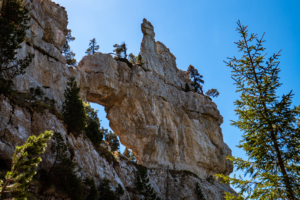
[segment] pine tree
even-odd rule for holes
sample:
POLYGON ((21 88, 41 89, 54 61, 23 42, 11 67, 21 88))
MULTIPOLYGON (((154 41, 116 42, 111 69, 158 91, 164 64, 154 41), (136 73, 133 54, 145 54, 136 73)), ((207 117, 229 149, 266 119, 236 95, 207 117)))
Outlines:
POLYGON ((23 7, 23 0, 7 0, 2 2, 2 7, 0 11, 0 74, 0 93, 10 92, 10 89, 13 84, 12 79, 16 76, 25 73, 25 69, 29 66, 34 56, 35 55, 30 53, 23 59, 19 59, 16 57, 17 53, 16 49, 17 50, 21 48, 21 43, 25 40, 26 31, 29 27, 30 18, 28 15, 29 12, 27 8, 23 7))
POLYGON ((191 65, 188 67, 187 74, 188 75, 190 79, 191 78, 193 82, 192 81, 192 86, 194 86, 194 91, 196 92, 200 91, 203 95, 203 91, 201 83, 202 84, 204 84, 203 76, 199 74, 198 70, 193 66, 191 65))
POLYGON ((123 153, 123 155, 127 158, 129 158, 130 154, 130 152, 127 147, 126 147, 123 153))
POLYGON ((117 196, 114 191, 111 190, 110 184, 110 180, 109 180, 106 178, 104 178, 100 184, 98 191, 99 189, 99 196, 101 200, 117 200, 117 196))
POLYGON ((116 58, 120 58, 127 59, 127 46, 125 42, 124 42, 120 45, 116 44, 112 46, 116 48, 112 51, 115 52, 116 56, 116 58))
POLYGON ((198 182, 195 184, 195 192, 197 196, 197 200, 206 200, 203 193, 202 192, 202 191, 198 182))
POLYGON ((218 93, 217 89, 211 89, 209 90, 205 93, 205 94, 211 97, 218 97, 219 95, 219 91, 218 93))
POLYGON ((51 172, 54 168, 55 168, 57 163, 61 163, 63 160, 67 158, 67 152, 68 148, 66 144, 65 143, 64 139, 60 133, 59 132, 55 132, 52 138, 51 147, 51 152, 54 154, 55 158, 54 163, 48 173, 49 176, 51 172))
POLYGON ((85 106, 85 111, 87 115, 86 125, 85 129, 84 129, 87 136, 91 141, 94 145, 98 146, 101 142, 103 139, 103 132, 100 128, 100 121, 97 115, 97 113, 98 111, 92 108, 91 107, 89 103, 87 103, 83 106, 85 106))
POLYGON ((16 146, 14 156, 13 154, 11 171, 7 172, 4 183, 1 179, 0 182, 0 186, 1 190, 0 195, 1 199, 5 193, 12 193, 15 199, 25 199, 28 194, 28 188, 30 184, 33 177, 36 173, 35 169, 41 161, 42 159, 38 156, 44 152, 47 146, 47 141, 52 137, 52 132, 47 130, 44 134, 40 134, 38 137, 34 136, 30 136, 27 140, 24 145, 20 146, 16 146))
POLYGON ((131 151, 129 155, 129 158, 127 158, 131 161, 136 161, 136 159, 134 153, 131 151))
POLYGON ((96 40, 94 37, 91 41, 90 39, 89 47, 86 51, 85 53, 88 55, 95 54, 95 51, 96 53, 99 48, 99 44, 98 46, 96 40))
POLYGON ((239 60, 235 57, 231 58, 227 64, 232 70, 233 77, 237 90, 240 94, 240 98, 235 103, 236 107, 236 113, 239 117, 237 121, 233 121, 232 125, 238 127, 243 133, 243 138, 238 147, 243 149, 249 157, 248 161, 241 158, 229 157, 237 169, 245 170, 245 175, 251 177, 247 180, 243 180, 242 176, 232 178, 221 174, 216 176, 223 179, 223 183, 229 183, 241 189, 238 198, 235 195, 227 193, 225 199, 288 199, 293 200, 300 199, 300 129, 299 124, 300 106, 296 107, 292 107, 292 91, 280 98, 277 96, 276 91, 281 85, 279 81, 279 61, 277 61, 280 51, 272 56, 266 61, 263 44, 263 40, 264 34, 259 40, 255 34, 248 35, 247 26, 243 26, 238 20, 238 31, 241 35, 241 39, 236 44, 243 55, 239 60), (256 45, 252 44, 256 40, 256 45))
POLYGON ((98 198, 98 193, 97 188, 95 184, 95 182, 93 178, 86 178, 85 183, 86 185, 90 186, 90 189, 88 197, 85 199, 90 200, 97 200, 98 198))
POLYGON ((132 53, 130 53, 129 56, 129 62, 133 64, 133 66, 136 62, 136 58, 134 54, 132 53))
POLYGON ((75 53, 71 51, 69 43, 75 40, 75 36, 74 38, 71 34, 72 31, 69 28, 68 30, 68 34, 66 36, 66 41, 64 45, 62 53, 65 58, 67 64, 74 67, 77 65, 77 62, 75 58, 73 57, 75 57, 75 53))
POLYGON ((110 132, 105 135, 105 142, 106 140, 109 144, 111 148, 111 151, 115 151, 119 150, 120 144, 118 138, 116 134, 110 131, 110 132))
POLYGON ((79 133, 85 128, 86 124, 86 118, 87 118, 82 100, 80 99, 79 94, 80 88, 78 87, 74 77, 70 77, 68 84, 67 82, 67 87, 64 94, 65 100, 63 104, 63 108, 62 113, 64 117, 64 121, 67 126, 68 132, 79 133))

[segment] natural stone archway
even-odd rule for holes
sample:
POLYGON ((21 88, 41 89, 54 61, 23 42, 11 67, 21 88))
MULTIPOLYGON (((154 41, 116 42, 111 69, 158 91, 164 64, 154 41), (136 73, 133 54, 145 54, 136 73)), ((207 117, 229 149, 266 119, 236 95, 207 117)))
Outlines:
POLYGON ((160 42, 155 42, 153 25, 145 19, 142 25, 143 38, 141 46, 141 54, 145 63, 142 67, 136 65, 130 68, 124 63, 115 61, 111 55, 98 53, 94 55, 86 56, 80 61, 78 68, 67 67, 60 52, 65 40, 67 21, 67 15, 65 10, 49 0, 26 0, 25 4, 32 8, 31 15, 30 29, 27 31, 26 40, 19 52, 19 56, 23 56, 30 52, 36 55, 32 63, 24 75, 18 77, 14 80, 17 91, 28 92, 30 87, 42 87, 47 97, 57 100, 57 108, 60 109, 64 100, 63 94, 69 77, 75 76, 78 83, 81 88, 81 97, 85 100, 103 105, 107 113, 107 117, 110 121, 110 127, 120 137, 121 143, 134 151, 138 162, 149 167, 158 168, 162 166, 178 170, 189 170, 206 179, 207 175, 222 172, 228 175, 232 170, 232 164, 226 160, 226 155, 231 155, 231 151, 224 142, 220 126, 223 121, 215 103, 210 98, 197 93, 191 92, 186 93, 182 89, 189 80, 185 79, 183 71, 177 69, 175 57, 165 45, 160 42))
POLYGON ((152 24, 144 19, 142 30, 144 35, 141 47, 141 53, 145 64, 141 66, 136 65, 130 68, 124 63, 114 60, 111 55, 99 53, 84 57, 77 67, 84 72, 78 79, 82 90, 82 95, 88 101, 104 105, 112 129, 120 138, 122 144, 133 150, 139 163, 151 167, 168 166, 172 169, 181 170, 189 170, 203 177, 220 172, 228 174, 232 171, 232 164, 226 160, 226 155, 231 155, 231 151, 224 142, 220 126, 223 120, 216 106, 209 97, 193 92, 183 92, 186 81, 182 71, 177 69, 174 55, 161 43, 154 40, 154 32, 152 24))

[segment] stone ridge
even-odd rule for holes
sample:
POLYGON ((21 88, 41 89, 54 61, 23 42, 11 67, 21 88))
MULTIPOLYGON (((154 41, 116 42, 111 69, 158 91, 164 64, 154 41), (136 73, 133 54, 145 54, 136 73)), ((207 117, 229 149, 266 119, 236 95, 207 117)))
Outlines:
MULTIPOLYGON (((208 176, 217 173, 223 173, 228 174, 232 172, 232 163, 225 159, 227 155, 231 155, 231 151, 224 142, 220 126, 223 121, 215 103, 208 97, 194 92, 184 92, 185 83, 190 81, 185 76, 185 72, 176 68, 176 58, 164 44, 155 40, 154 26, 144 18, 142 25, 143 37, 140 50, 145 64, 143 66, 135 65, 131 68, 125 63, 114 60, 110 54, 98 53, 82 58, 77 68, 67 67, 61 53, 67 32, 67 14, 65 9, 49 0, 25 0, 25 5, 31 8, 30 14, 32 18, 30 23, 31 27, 27 32, 26 41, 18 53, 19 58, 30 52, 36 56, 24 75, 19 76, 14 80, 16 89, 22 93, 27 93, 31 87, 41 87, 48 98, 54 98, 57 102, 57 109, 61 109, 64 98, 64 92, 68 79, 74 75, 81 90, 81 99, 100 104, 104 106, 112 129, 120 138, 122 144, 133 150, 139 163, 151 168, 154 174, 150 174, 152 184, 162 198, 165 194, 165 179, 158 174, 166 174, 166 169, 176 171, 189 170, 201 178, 187 182, 183 176, 172 179, 170 183, 174 189, 170 191, 176 196, 173 197, 192 199, 195 181, 200 181, 205 189, 207 199, 223 199, 223 191, 232 191, 229 186, 216 183, 212 185, 205 181, 208 176), (176 181, 189 185, 182 191, 176 181)), ((39 133, 48 129, 61 132, 68 141, 75 154, 74 158, 83 169, 82 177, 94 176, 98 185, 103 177, 109 177, 115 186, 119 183, 127 187, 134 188, 134 177, 135 169, 129 167, 122 163, 117 176, 115 169, 100 158, 90 142, 67 134, 62 122, 48 113, 35 115, 30 117, 26 111, 21 108, 14 108, 1 96, 0 116, 7 121, 0 120, 0 153, 4 152, 10 155, 13 151, 13 146, 22 142, 30 135, 39 133), (14 119, 13 124, 7 124, 9 118, 14 119), (3 142, 7 139, 7 143, 3 142)), ((46 154, 42 166, 46 168, 50 166, 52 158, 50 154, 46 154)), ((135 199, 127 194, 126 199, 135 199)))

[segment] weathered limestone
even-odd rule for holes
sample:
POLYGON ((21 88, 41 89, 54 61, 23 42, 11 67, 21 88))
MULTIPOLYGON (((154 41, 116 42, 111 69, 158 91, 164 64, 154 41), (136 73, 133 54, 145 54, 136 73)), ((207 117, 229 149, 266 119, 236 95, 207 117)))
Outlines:
MULTIPOLYGON (((232 172, 232 164, 226 160, 226 155, 231 155, 231 151, 224 142, 220 126, 223 121, 215 103, 208 97, 194 92, 184 92, 185 83, 191 81, 186 79, 184 71, 177 69, 176 64, 176 58, 164 44, 155 41, 154 27, 145 18, 142 25, 143 38, 140 51, 144 61, 144 66, 134 65, 131 69, 125 63, 114 60, 111 55, 99 53, 84 57, 76 68, 66 66, 65 61, 61 53, 67 31, 67 15, 65 9, 49 0, 27 0, 23 3, 31 9, 31 28, 27 31, 26 40, 19 51, 18 57, 24 57, 28 52, 35 53, 35 58, 24 74, 15 78, 15 88, 22 93, 27 93, 30 87, 40 86, 48 98, 54 98, 57 102, 56 106, 60 111, 64 98, 64 91, 69 77, 74 76, 81 88, 81 96, 83 100, 100 104, 104 106, 112 129, 120 137, 121 143, 133 150, 139 163, 148 167, 152 186, 162 199, 195 199, 194 186, 196 182, 200 182, 207 199, 222 199, 225 191, 232 191, 230 187, 216 182, 212 184, 206 181, 207 176, 217 173, 223 173, 228 174, 232 172), (197 174, 199 178, 183 173, 176 173, 181 170, 187 170, 197 174)), ((31 135, 37 135, 46 130, 53 130, 61 133, 66 140, 69 148, 74 151, 73 159, 82 168, 81 177, 95 177, 97 186, 104 177, 111 179, 113 189, 120 183, 126 190, 122 199, 138 199, 143 198, 133 193, 136 168, 125 159, 121 159, 118 166, 114 166, 101 157, 89 140, 82 137, 77 138, 66 134, 66 128, 62 122, 49 112, 30 114, 26 109, 15 106, 4 97, 0 96, 0 159, 9 161, 14 151, 14 146, 22 144, 31 135)), ((52 166, 53 158, 49 148, 44 155, 40 167, 48 169, 52 166)))

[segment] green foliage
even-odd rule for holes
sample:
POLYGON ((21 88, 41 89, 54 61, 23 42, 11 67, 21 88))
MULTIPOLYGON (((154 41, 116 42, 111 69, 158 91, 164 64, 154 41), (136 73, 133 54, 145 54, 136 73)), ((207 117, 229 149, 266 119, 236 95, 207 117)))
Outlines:
POLYGON ((154 191, 154 190, 149 182, 149 176, 148 178, 147 168, 141 165, 136 165, 138 170, 137 173, 136 187, 140 194, 145 196, 145 200, 160 200, 160 198, 156 196, 156 194, 154 191))
POLYGON ((25 40, 26 30, 30 27, 28 26, 30 19, 28 15, 29 12, 27 8, 23 7, 23 0, 7 0, 3 2, 2 9, 0 9, 0 72, 0 92, 6 94, 11 92, 11 88, 13 84, 11 80, 16 76, 25 73, 25 69, 29 66, 34 56, 34 55, 29 53, 24 59, 19 59, 16 57, 17 53, 16 49, 17 50, 21 48, 21 43, 25 40))
POLYGON ((49 171, 48 175, 50 175, 51 172, 55 167, 57 163, 61 163, 63 160, 67 158, 67 154, 66 152, 68 149, 67 145, 65 143, 64 139, 60 133, 56 132, 55 132, 52 138, 51 147, 51 151, 54 155, 55 156, 55 160, 54 163, 49 171))
POLYGON ((198 181, 195 185, 195 192, 197 196, 197 200, 206 200, 204 194, 203 194, 199 184, 198 181))
POLYGON ((76 133, 80 133, 85 128, 86 124, 86 118, 87 118, 82 100, 80 99, 79 94, 80 88, 78 87, 74 77, 70 77, 69 81, 67 84, 68 87, 65 90, 64 96, 65 100, 63 104, 63 108, 62 113, 64 117, 64 121, 67 126, 68 132, 76 133))
POLYGON ((143 66, 144 63, 142 57, 140 53, 139 53, 137 57, 136 58, 136 64, 139 64, 137 65, 143 66))
POLYGON ((109 180, 106 178, 104 178, 100 184, 98 191, 99 189, 99 196, 101 200, 117 200, 118 197, 117 196, 113 190, 111 190, 110 184, 110 180, 109 180))
POLYGON ((115 151, 119 150, 120 145, 119 140, 116 134, 110 131, 109 132, 105 134, 105 141, 108 142, 109 145, 111 149, 111 151, 115 151))
POLYGON ((118 185, 116 189, 116 195, 119 197, 123 195, 124 194, 124 190, 122 186, 119 184, 118 185))
POLYGON ((185 92, 187 92, 191 91, 191 90, 188 83, 186 83, 185 88, 185 92))
POLYGON ((97 115, 97 112, 99 111, 92 109, 89 103, 88 103, 84 105, 85 107, 85 111, 87 115, 86 125, 85 129, 84 129, 87 136, 93 143, 94 145, 98 146, 101 142, 103 139, 103 129, 100 129, 100 121, 97 115))
POLYGON ((293 200, 300 199, 300 156, 299 152, 300 144, 300 138, 299 117, 300 116, 299 107, 292 107, 292 91, 280 98, 276 95, 276 91, 281 85, 278 74, 280 72, 278 59, 280 51, 276 54, 273 54, 266 62, 263 44, 263 36, 259 40, 256 34, 248 35, 247 26, 243 26, 238 20, 238 31, 241 35, 241 39, 236 43, 239 49, 243 54, 240 59, 233 57, 227 62, 227 66, 231 67, 237 90, 240 94, 240 98, 234 103, 237 107, 235 111, 239 118, 231 123, 243 132, 243 137, 238 147, 243 149, 250 158, 247 160, 230 156, 227 158, 232 161, 237 170, 243 170, 250 179, 244 180, 241 176, 232 178, 221 174, 216 176, 221 178, 223 183, 229 183, 238 188, 240 188, 239 197, 235 197, 234 195, 226 194, 227 199, 288 199, 293 200), (256 41, 256 45, 251 43, 256 41))
POLYGON ((13 154, 11 171, 7 172, 5 177, 5 181, 0 180, 1 193, 0 194, 3 198, 4 193, 12 193, 15 199, 25 199, 28 194, 28 188, 30 184, 33 177, 36 173, 35 169, 41 161, 41 158, 37 156, 45 152, 47 146, 47 142, 51 137, 53 135, 51 131, 47 131, 43 134, 40 134, 38 137, 34 136, 30 136, 27 140, 24 145, 20 146, 16 146, 14 156, 13 154))
POLYGON ((204 84, 203 75, 200 75, 198 71, 194 66, 191 65, 188 67, 187 74, 192 81, 192 86, 194 86, 194 91, 196 92, 200 91, 203 95, 203 91, 202 87, 204 87, 200 84, 204 84))
POLYGON ((100 156, 106 159, 108 163, 109 161, 110 165, 112 163, 114 165, 116 165, 118 162, 115 157, 112 153, 111 151, 110 151, 106 148, 100 145, 97 147, 96 148, 96 149, 100 156))
POLYGON ((219 95, 219 91, 218 93, 217 89, 211 89, 209 90, 205 93, 205 94, 211 97, 218 97, 219 95))
POLYGON ((136 58, 134 54, 132 53, 130 53, 129 56, 129 62, 133 64, 133 66, 136 62, 136 58))
POLYGON ((95 184, 95 182, 93 178, 86 178, 85 183, 86 185, 90 186, 90 189, 88 197, 85 199, 90 200, 97 200, 98 198, 98 193, 97 188, 95 184))
MULTIPOLYGON (((114 53, 115 51, 116 58, 120 58, 127 59, 127 46, 125 42, 121 43, 120 45, 116 44, 112 46, 116 49, 113 50, 114 53)), ((132 55, 134 56, 133 53, 132 55)))
POLYGON ((98 49, 99 51, 99 44, 98 46, 95 38, 91 39, 93 40, 90 40, 89 47, 86 51, 85 53, 88 55, 95 54, 95 51, 96 53, 98 49))
POLYGON ((68 34, 66 36, 66 41, 64 45, 62 53, 65 59, 67 64, 74 67, 77 65, 77 62, 75 58, 73 57, 75 57, 75 53, 71 51, 70 47, 69 42, 71 42, 75 40, 75 36, 74 38, 71 34, 72 31, 69 28, 68 30, 68 34))

